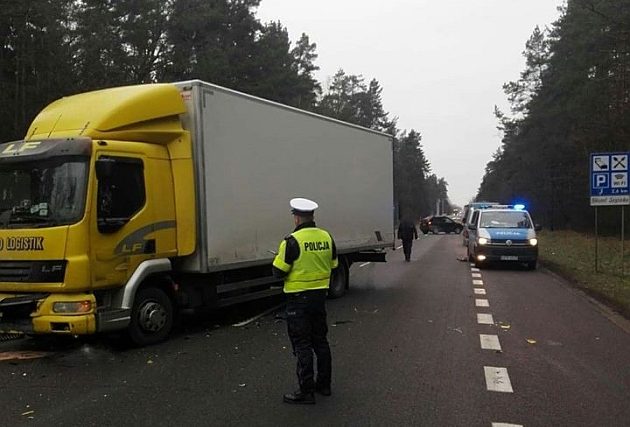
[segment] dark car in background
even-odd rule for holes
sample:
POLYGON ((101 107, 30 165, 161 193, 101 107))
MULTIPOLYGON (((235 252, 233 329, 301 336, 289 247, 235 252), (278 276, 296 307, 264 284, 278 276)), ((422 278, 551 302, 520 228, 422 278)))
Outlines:
POLYGON ((436 234, 441 232, 448 233, 454 233, 458 234, 462 232, 463 226, 461 223, 454 220, 447 216, 443 215, 441 216, 431 216, 423 218, 420 223, 420 230, 425 234, 430 232, 436 234))

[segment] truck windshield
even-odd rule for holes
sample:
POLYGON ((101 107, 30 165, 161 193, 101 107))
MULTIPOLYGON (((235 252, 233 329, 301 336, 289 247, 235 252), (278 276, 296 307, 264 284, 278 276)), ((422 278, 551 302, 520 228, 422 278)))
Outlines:
POLYGON ((486 211, 481 213, 480 226, 482 228, 531 228, 531 222, 527 213, 522 211, 486 211))
POLYGON ((88 158, 81 156, 55 157, 44 160, 0 163, 0 228, 33 228, 72 224, 81 219, 83 215, 87 182, 88 158))

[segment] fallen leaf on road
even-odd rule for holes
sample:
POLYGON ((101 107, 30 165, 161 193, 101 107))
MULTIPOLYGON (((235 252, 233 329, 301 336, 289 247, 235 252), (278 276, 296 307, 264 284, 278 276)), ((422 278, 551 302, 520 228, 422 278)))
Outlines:
POLYGON ((149 359, 147 362, 147 364, 153 364, 154 362, 153 361, 149 359))
POLYGON ((244 382, 243 384, 239 384, 239 387, 246 387, 246 385, 244 382))
POLYGON ((34 414, 36 412, 33 410, 29 410, 31 411, 27 411, 21 414, 23 416, 34 414))
POLYGON ((503 323, 504 322, 500 322, 499 324, 500 328, 505 329, 506 329, 506 330, 511 328, 511 325, 503 323))
POLYGON ((534 339, 528 338, 527 341, 530 344, 536 344, 536 340, 534 339))

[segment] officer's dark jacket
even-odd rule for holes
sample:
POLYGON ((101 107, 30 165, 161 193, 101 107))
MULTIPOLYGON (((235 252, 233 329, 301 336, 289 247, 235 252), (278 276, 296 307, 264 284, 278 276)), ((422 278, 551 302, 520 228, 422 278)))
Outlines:
POLYGON ((274 277, 284 278, 284 293, 292 293, 317 289, 327 289, 329 285, 331 270, 338 266, 338 262, 335 243, 331 236, 327 231, 317 228, 314 222, 310 221, 297 226, 294 231, 281 242, 278 253, 273 262, 274 277))
POLYGON ((414 238, 418 238, 417 230, 415 226, 412 222, 408 221, 404 221, 399 224, 398 230, 398 238, 402 240, 411 240, 414 238))

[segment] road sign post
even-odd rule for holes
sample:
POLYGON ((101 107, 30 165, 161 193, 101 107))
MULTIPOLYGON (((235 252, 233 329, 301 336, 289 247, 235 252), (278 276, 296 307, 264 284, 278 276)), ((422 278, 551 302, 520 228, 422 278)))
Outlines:
POLYGON ((591 153, 590 158, 590 205, 595 207, 595 229, 596 239, 595 270, 597 273, 599 269, 598 214, 597 210, 599 206, 621 206, 621 274, 624 275, 625 214, 625 206, 630 204, 630 184, 628 179, 630 154, 629 152, 613 152, 611 153, 591 153))

